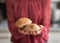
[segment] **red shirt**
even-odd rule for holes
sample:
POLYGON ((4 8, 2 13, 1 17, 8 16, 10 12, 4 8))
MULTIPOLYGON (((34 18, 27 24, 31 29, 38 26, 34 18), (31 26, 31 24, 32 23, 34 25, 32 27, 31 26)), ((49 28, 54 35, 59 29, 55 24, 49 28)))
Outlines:
POLYGON ((6 0, 7 11, 7 15, 8 23, 9 31, 10 31, 12 36, 10 37, 12 37, 11 40, 13 43, 45 43, 43 42, 48 40, 48 36, 50 24, 50 0, 6 0), (16 20, 17 20, 22 17, 25 17, 30 18, 33 22, 34 23, 39 24, 37 25, 42 25, 43 27, 43 28, 42 32, 38 35, 37 36, 29 35, 30 36, 21 34, 16 30, 19 29, 15 27, 15 24, 16 20))

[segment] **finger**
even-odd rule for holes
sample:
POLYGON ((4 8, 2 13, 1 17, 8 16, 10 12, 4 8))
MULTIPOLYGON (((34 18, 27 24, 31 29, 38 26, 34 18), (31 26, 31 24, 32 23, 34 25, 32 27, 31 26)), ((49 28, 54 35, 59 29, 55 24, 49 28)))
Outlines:
POLYGON ((24 31, 23 30, 19 30, 19 33, 24 33, 24 31))
POLYGON ((27 34, 27 30, 26 32, 25 30, 23 34, 27 34))
POLYGON ((25 35, 30 35, 29 31, 24 31, 25 35))
POLYGON ((32 35, 31 31, 28 31, 29 36, 31 33, 32 35))
POLYGON ((35 35, 38 35, 37 31, 35 31, 35 35))
POLYGON ((36 35, 36 32, 32 32, 33 35, 36 35))
POLYGON ((40 34, 40 31, 36 31, 37 34, 40 34))
POLYGON ((23 34, 25 34, 25 32, 23 31, 20 32, 23 34))
POLYGON ((27 31, 24 33, 27 35, 29 35, 29 32, 27 31))
POLYGON ((30 34, 33 35, 33 32, 31 30, 30 34))
POLYGON ((30 35, 30 32, 28 32, 28 35, 30 35))
POLYGON ((41 30, 43 30, 43 26, 41 24, 40 26, 41 30))

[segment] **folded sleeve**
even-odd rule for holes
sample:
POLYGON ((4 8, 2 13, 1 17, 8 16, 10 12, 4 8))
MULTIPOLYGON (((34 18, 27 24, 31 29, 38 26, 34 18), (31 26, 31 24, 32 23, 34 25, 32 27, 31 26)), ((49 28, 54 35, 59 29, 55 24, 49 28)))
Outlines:
POLYGON ((19 28, 15 27, 15 22, 14 11, 14 7, 11 1, 13 0, 6 0, 7 13, 8 26, 9 30, 15 39, 18 39, 24 37, 26 35, 21 34, 16 30, 19 28))
POLYGON ((43 3, 42 6, 42 17, 43 15, 42 20, 42 25, 46 30, 47 28, 47 32, 49 32, 50 22, 50 0, 45 0, 41 3, 43 3))
POLYGON ((46 39, 47 39, 50 28, 50 0, 43 0, 42 3, 42 22, 41 23, 43 31, 42 29, 41 33, 43 38, 46 39))

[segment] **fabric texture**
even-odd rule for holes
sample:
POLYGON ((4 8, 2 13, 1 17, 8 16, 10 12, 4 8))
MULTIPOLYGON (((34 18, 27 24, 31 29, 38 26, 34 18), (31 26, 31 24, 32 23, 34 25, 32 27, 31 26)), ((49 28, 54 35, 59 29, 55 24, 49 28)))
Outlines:
POLYGON ((7 13, 7 17, 9 30, 11 33, 11 41, 14 43, 45 43, 43 42, 48 40, 48 36, 50 24, 50 0, 6 0, 7 13), (17 20, 22 17, 26 17, 32 20, 32 22, 38 24, 38 25, 42 25, 43 27, 43 28, 42 32, 38 35, 35 36, 31 35, 25 35, 21 34, 16 30, 18 29, 15 25, 16 20, 17 20))

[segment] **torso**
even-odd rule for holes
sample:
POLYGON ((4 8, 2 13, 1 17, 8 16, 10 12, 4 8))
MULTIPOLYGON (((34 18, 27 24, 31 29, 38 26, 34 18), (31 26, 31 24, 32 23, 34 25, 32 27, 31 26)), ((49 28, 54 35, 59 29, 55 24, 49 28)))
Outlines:
MULTIPOLYGON (((40 8, 42 8, 41 4, 41 0, 24 0, 26 1, 22 0, 17 0, 19 1, 15 1, 13 5, 14 7, 14 12, 16 21, 17 20, 22 17, 26 17, 31 19, 33 22, 34 23, 35 23, 39 25, 42 17, 42 9, 40 8)), ((16 42, 23 43, 41 43, 39 42, 40 38, 39 37, 41 36, 36 37, 30 36, 25 36, 27 37, 23 38, 19 41, 16 42)))
POLYGON ((33 22, 34 23, 39 24, 40 20, 41 21, 42 14, 42 10, 41 7, 42 9, 41 4, 41 0, 24 0, 26 1, 22 0, 17 0, 19 1, 15 1, 14 4, 14 8, 15 16, 16 20, 22 17, 26 17, 30 18, 33 22))

